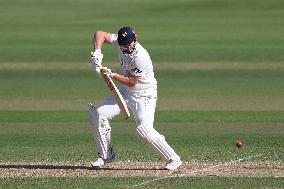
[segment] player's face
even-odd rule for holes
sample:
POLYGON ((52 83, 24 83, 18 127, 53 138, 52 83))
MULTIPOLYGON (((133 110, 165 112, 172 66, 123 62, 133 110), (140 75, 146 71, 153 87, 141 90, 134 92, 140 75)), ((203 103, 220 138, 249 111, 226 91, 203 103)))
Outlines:
POLYGON ((134 40, 131 44, 127 45, 120 45, 120 47, 122 51, 127 53, 130 54, 134 51, 135 47, 135 42, 134 40))

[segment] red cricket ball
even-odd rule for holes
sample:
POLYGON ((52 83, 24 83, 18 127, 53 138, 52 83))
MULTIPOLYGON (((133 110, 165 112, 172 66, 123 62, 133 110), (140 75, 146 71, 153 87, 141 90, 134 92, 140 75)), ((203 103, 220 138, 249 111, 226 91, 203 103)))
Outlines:
POLYGON ((241 140, 237 140, 236 142, 236 146, 239 148, 242 148, 243 146, 243 144, 241 140))

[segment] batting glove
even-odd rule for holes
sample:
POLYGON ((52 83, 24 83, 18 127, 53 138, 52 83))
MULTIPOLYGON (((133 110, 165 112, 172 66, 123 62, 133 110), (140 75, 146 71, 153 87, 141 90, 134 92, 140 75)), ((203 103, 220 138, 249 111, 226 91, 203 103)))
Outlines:
POLYGON ((102 63, 103 55, 101 52, 101 49, 96 49, 94 53, 93 51, 91 54, 92 55, 90 59, 90 60, 94 66, 95 65, 97 67, 102 63))
POLYGON ((99 78, 102 78, 102 75, 105 74, 111 76, 109 77, 113 77, 113 74, 111 70, 110 69, 106 67, 102 67, 102 68, 98 66, 96 66, 96 73, 99 78))
POLYGON ((101 71, 102 69, 102 73, 106 74, 110 76, 112 78, 114 74, 111 70, 112 69, 110 69, 106 67, 102 67, 101 71))
POLYGON ((100 67, 96 66, 95 68, 97 76, 100 78, 102 78, 101 70, 100 67))

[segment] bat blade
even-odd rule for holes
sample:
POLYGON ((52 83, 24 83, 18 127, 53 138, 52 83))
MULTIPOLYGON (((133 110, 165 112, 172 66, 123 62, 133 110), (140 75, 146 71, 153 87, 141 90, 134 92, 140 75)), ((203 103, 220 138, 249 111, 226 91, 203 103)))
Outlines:
POLYGON ((103 78, 111 92, 112 92, 119 107, 121 111, 121 113, 123 117, 125 120, 129 118, 130 117, 130 113, 125 101, 120 92, 111 78, 106 74, 102 74, 103 76, 103 78))

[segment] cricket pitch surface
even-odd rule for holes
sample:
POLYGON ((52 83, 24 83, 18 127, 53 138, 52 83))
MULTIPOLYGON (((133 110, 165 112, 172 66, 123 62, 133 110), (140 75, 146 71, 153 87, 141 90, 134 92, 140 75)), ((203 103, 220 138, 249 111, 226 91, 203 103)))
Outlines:
POLYGON ((274 162, 266 161, 262 162, 256 161, 244 161, 236 160, 238 161, 220 162, 205 162, 197 161, 185 162, 174 172, 163 169, 164 164, 161 162, 148 162, 118 161, 107 164, 103 169, 96 170, 91 167, 89 162, 68 163, 68 162, 49 163, 39 162, 8 162, 10 163, 0 162, 0 177, 73 177, 129 177, 199 177, 208 176, 231 177, 284 177, 284 162, 274 162))

